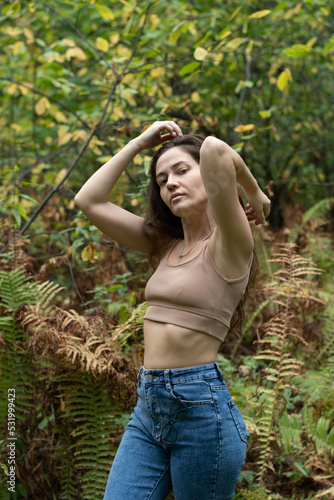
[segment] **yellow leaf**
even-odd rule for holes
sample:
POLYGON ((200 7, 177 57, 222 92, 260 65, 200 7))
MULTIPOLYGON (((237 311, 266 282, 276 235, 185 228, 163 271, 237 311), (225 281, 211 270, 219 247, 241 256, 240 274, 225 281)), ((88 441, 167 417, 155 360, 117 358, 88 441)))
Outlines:
POLYGON ((286 70, 282 71, 277 80, 277 87, 283 92, 287 85, 289 81, 292 81, 292 78, 291 73, 289 69, 284 69, 286 70))
POLYGON ((314 47, 313 46, 316 42, 317 41, 317 37, 314 37, 312 38, 308 41, 306 45, 310 47, 314 47))
POLYGON ((107 52, 109 48, 109 42, 105 39, 101 37, 98 37, 96 40, 96 47, 103 52, 107 52))
POLYGON ((54 117, 58 122, 62 123, 66 123, 67 119, 63 112, 62 112, 58 110, 54 115, 54 117))
POLYGON ((262 10, 258 11, 249 16, 250 19, 258 19, 266 16, 272 11, 270 10, 262 10))
POLYGON ((14 55, 19 55, 21 51, 21 48, 25 47, 25 45, 23 41, 17 41, 15 44, 10 46, 10 47, 12 50, 14 55))
POLYGON ((160 22, 160 18, 155 14, 153 14, 149 16, 150 24, 151 22, 150 30, 152 30, 152 31, 158 26, 160 22))
POLYGON ((32 31, 28 28, 24 27, 26 28, 23 28, 24 35, 25 35, 27 39, 27 43, 29 44, 33 43, 35 39, 34 38, 32 31))
POLYGON ((204 60, 208 54, 208 51, 205 49, 201 47, 197 47, 195 50, 194 54, 194 58, 199 61, 204 61, 204 60))
POLYGON ((301 2, 294 7, 294 8, 287 10, 283 17, 285 19, 289 19, 299 14, 302 6, 302 2, 301 2))
POLYGON ((42 172, 42 171, 46 166, 46 164, 44 163, 40 163, 39 165, 32 169, 32 173, 35 175, 37 175, 42 172))
POLYGON ((260 116, 265 119, 266 118, 267 118, 271 117, 272 113, 270 110, 262 110, 264 111, 259 111, 260 116))
POLYGON ((222 40, 228 37, 232 32, 228 30, 224 32, 220 38, 222 40))
POLYGON ((96 248, 94 244, 93 243, 89 243, 83 250, 81 254, 81 257, 83 261, 89 261, 94 264, 94 260, 96 252, 96 248))
POLYGON ((191 94, 191 98, 192 102, 197 103, 201 102, 200 101, 200 95, 198 91, 195 91, 191 94))
POLYGON ((225 47, 230 50, 236 50, 240 45, 246 41, 247 41, 247 38, 238 37, 234 39, 227 43, 225 47))
POLYGON ((67 132, 67 130, 63 128, 59 128, 58 131, 58 146, 62 146, 66 144, 72 139, 73 133, 71 133, 67 132))
POLYGON ((187 25, 187 29, 190 34, 194 37, 196 37, 198 34, 198 32, 194 23, 190 23, 187 25))
POLYGON ((301 44, 295 44, 282 51, 286 54, 291 57, 295 57, 299 58, 300 57, 304 57, 310 53, 312 49, 310 46, 301 44))
POLYGON ((71 47, 75 47, 75 43, 72 39, 64 38, 63 40, 62 38, 62 43, 66 46, 71 47))
POLYGON ((111 9, 108 7, 104 5, 95 5, 96 8, 100 15, 105 19, 110 19, 110 20, 114 19, 114 15, 111 9))
POLYGON ((66 51, 65 56, 66 59, 69 60, 72 58, 74 58, 78 60, 86 60, 86 56, 81 48, 77 47, 73 48, 71 48, 66 51))
POLYGON ((137 155, 133 160, 134 164, 138 165, 142 165, 143 161, 143 159, 141 155, 137 155))
POLYGON ((175 30, 177 31, 172 31, 169 37, 168 43, 169 45, 173 45, 178 39, 181 35, 181 30, 175 30))
POLYGON ((30 91, 27 87, 33 88, 31 87, 31 83, 28 82, 24 82, 24 85, 26 86, 20 85, 19 87, 21 92, 23 96, 27 95, 30 91))
POLYGON ((111 35, 110 34, 109 38, 112 45, 116 45, 118 42, 120 38, 120 37, 119 33, 111 35))
POLYGON ((13 84, 9 86, 7 90, 7 92, 10 96, 11 95, 18 89, 18 85, 17 84, 13 84))
POLYGON ((87 72, 88 71, 87 68, 88 67, 84 67, 82 68, 77 72, 77 76, 79 77, 84 76, 87 72))
POLYGON ((8 35, 10 37, 16 38, 21 33, 21 29, 17 27, 10 27, 10 26, 6 28, 3 28, 3 33, 8 35))
POLYGON ((158 68, 153 68, 150 73, 153 78, 158 79, 161 77, 163 77, 165 73, 165 67, 163 66, 158 68))
POLYGON ((210 56, 213 61, 213 64, 216 66, 220 64, 223 59, 224 55, 223 53, 210 53, 210 56))
POLYGON ((11 123, 10 127, 18 132, 20 132, 22 130, 22 126, 19 126, 21 125, 15 123, 11 123))
POLYGON ((98 161, 104 164, 105 163, 111 159, 113 157, 109 155, 107 156, 102 156, 98 157, 98 161))
POLYGON ((65 168, 61 170, 60 170, 56 176, 56 177, 54 181, 54 182, 56 185, 62 180, 66 173, 66 169, 65 168))
POLYGON ((240 125, 234 128, 234 132, 235 131, 239 133, 240 133, 248 131, 253 130, 255 126, 254 124, 247 124, 245 125, 240 125))
POLYGON ((74 141, 75 140, 82 139, 83 141, 87 141, 88 137, 88 135, 86 131, 81 129, 77 129, 72 135, 74 141))
POLYGON ((35 110, 36 114, 40 116, 43 115, 46 110, 50 108, 50 104, 47 98, 46 97, 42 97, 36 104, 35 106, 35 110))

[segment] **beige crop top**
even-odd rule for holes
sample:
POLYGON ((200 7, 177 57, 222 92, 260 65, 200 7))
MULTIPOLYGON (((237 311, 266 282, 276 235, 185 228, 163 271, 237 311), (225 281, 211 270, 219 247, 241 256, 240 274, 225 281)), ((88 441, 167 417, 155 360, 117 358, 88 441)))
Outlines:
POLYGON ((221 274, 214 262, 207 243, 198 255, 186 262, 178 264, 171 264, 167 261, 177 241, 172 249, 166 252, 162 258, 158 267, 148 282, 145 290, 148 307, 144 318, 153 321, 172 324, 186 328, 207 333, 223 342, 228 331, 232 316, 246 288, 249 278, 251 262, 245 275, 237 279, 228 279, 221 274))

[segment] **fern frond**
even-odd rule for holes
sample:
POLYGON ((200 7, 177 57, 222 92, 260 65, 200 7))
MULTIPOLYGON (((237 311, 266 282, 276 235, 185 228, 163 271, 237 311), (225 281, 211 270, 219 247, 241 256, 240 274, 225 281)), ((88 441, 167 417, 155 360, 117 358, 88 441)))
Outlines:
POLYGON ((68 423, 73 427, 72 435, 75 442, 73 453, 74 464, 76 471, 80 472, 80 480, 82 493, 80 499, 102 498, 110 467, 112 455, 115 450, 112 440, 112 431, 115 427, 115 409, 112 404, 105 386, 98 387, 91 374, 87 373, 72 373, 70 386, 68 376, 63 378, 60 388, 60 395, 63 401, 62 418, 63 424, 68 423))
POLYGON ((147 308, 147 302, 143 302, 136 307, 132 313, 129 319, 123 324, 119 325, 113 330, 112 341, 119 340, 122 346, 125 345, 130 336, 142 331, 145 313, 147 308))
POLYGON ((334 495, 334 486, 331 486, 331 487, 321 491, 322 492, 318 492, 315 496, 315 498, 324 498, 324 497, 328 498, 333 497, 334 495), (330 497, 329 496, 330 494, 330 497))
POLYGON ((296 341, 309 345, 298 330, 299 324, 299 315, 303 310, 302 305, 306 302, 324 304, 314 293, 314 284, 309 281, 310 277, 319 275, 322 271, 314 265, 312 261, 297 254, 292 243, 278 245, 270 261, 281 266, 271 277, 271 282, 267 289, 268 296, 273 295, 273 303, 279 305, 279 311, 263 327, 264 335, 258 342, 260 348, 254 358, 268 361, 269 365, 264 370, 266 385, 259 388, 259 395, 266 393, 266 398, 259 399, 259 411, 256 423, 259 429, 258 442, 258 448, 260 453, 259 464, 259 482, 263 485, 264 475, 273 454, 273 447, 276 443, 278 434, 282 442, 286 442, 280 433, 285 429, 283 421, 280 428, 278 423, 286 405, 284 394, 285 389, 296 390, 292 383, 292 379, 300 374, 303 368, 303 362, 295 358, 294 353, 296 341))
POLYGON ((32 277, 26 275, 24 270, 20 268, 9 271, 0 271, 0 300, 2 305, 10 312, 15 312, 20 305, 25 302, 30 302, 36 300, 37 293, 36 292, 36 288, 32 282, 32 277))
POLYGON ((63 288, 57 284, 49 281, 43 282, 38 282, 37 286, 38 294, 38 301, 40 305, 41 312, 45 314, 49 314, 53 307, 50 303, 55 297, 63 288))
POLYGON ((291 416, 285 411, 279 421, 279 437, 282 444, 284 448, 287 453, 291 453, 293 450, 293 448, 301 449, 302 445, 302 441, 301 436, 303 429, 302 421, 300 415, 293 415, 291 416))
POLYGON ((331 203, 333 203, 333 198, 327 198, 320 201, 314 205, 308 210, 304 213, 302 223, 304 224, 310 220, 312 220, 320 218, 326 218, 330 209, 331 209, 331 203))

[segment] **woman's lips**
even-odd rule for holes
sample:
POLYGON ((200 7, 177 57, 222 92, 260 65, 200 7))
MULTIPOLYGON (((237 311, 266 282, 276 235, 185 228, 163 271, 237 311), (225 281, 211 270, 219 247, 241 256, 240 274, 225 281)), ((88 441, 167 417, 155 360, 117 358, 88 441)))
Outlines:
POLYGON ((174 202, 180 199, 183 195, 181 194, 174 194, 171 199, 171 202, 174 202))

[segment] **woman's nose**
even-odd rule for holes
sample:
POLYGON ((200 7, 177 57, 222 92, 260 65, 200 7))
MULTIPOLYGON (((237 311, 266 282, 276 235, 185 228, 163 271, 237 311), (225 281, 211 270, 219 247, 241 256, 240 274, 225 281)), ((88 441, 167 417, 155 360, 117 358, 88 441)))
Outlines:
POLYGON ((173 189, 176 185, 177 187, 178 183, 177 178, 173 175, 169 175, 167 181, 167 188, 169 189, 173 189))

